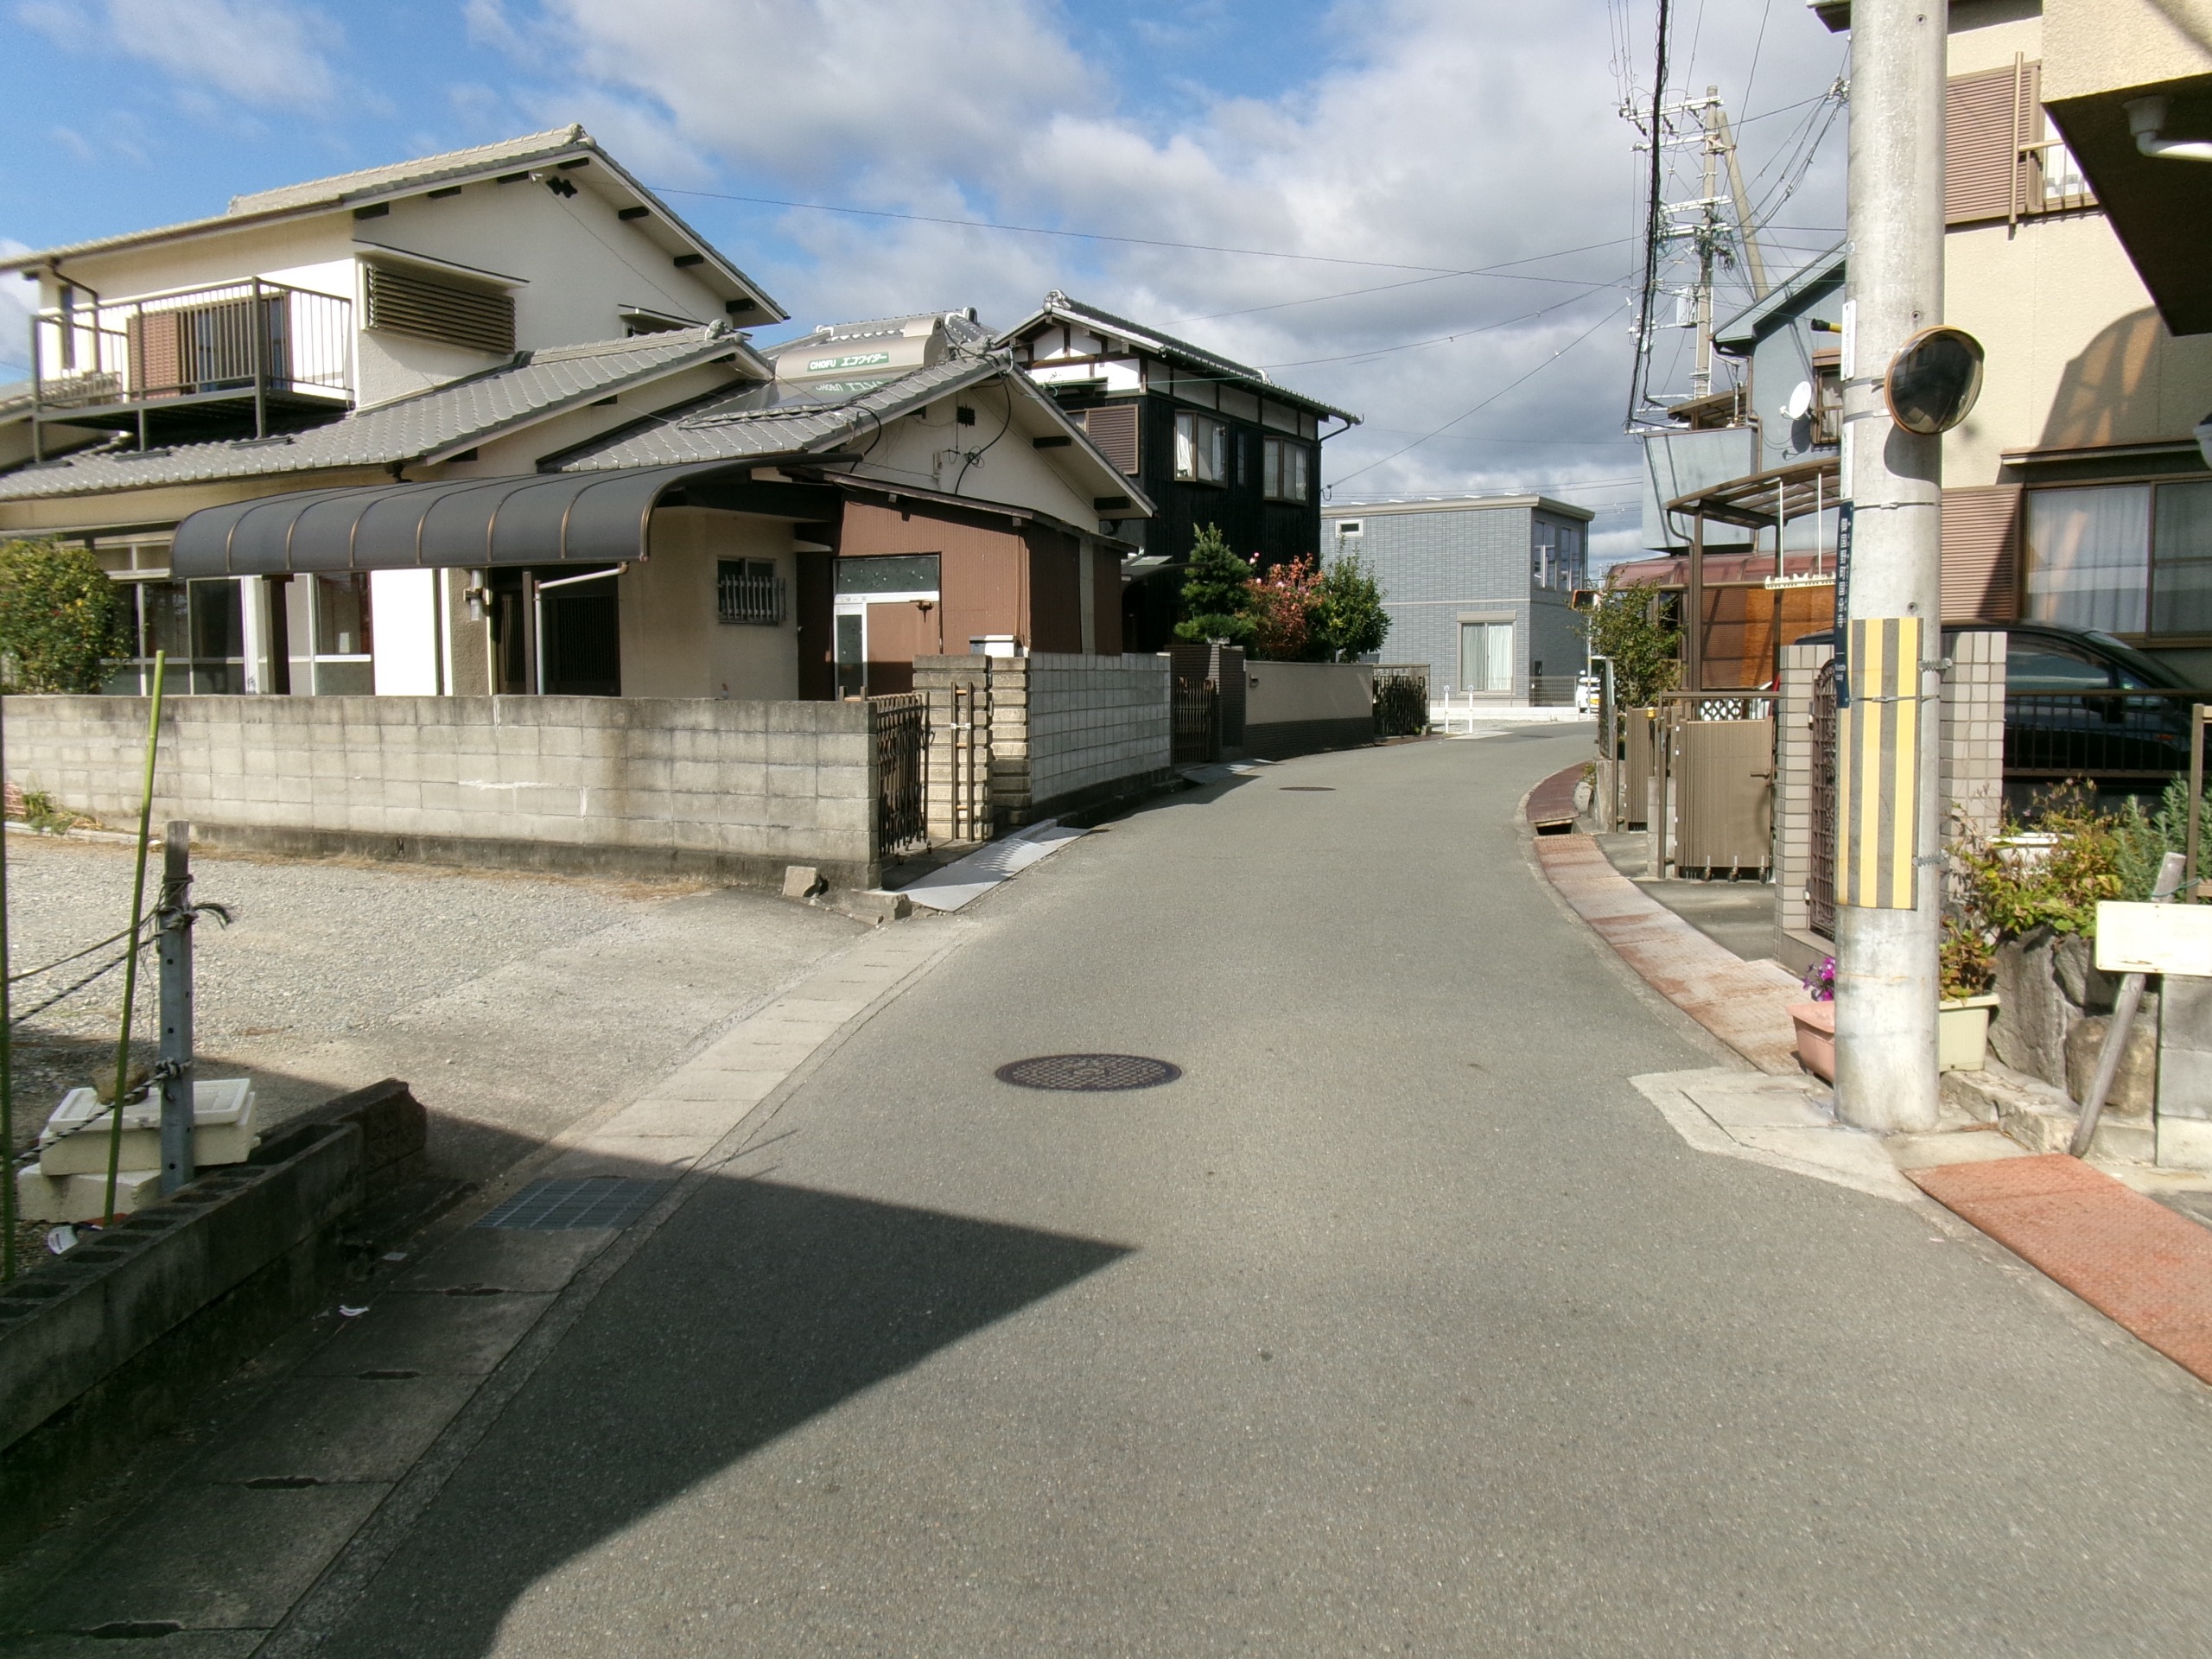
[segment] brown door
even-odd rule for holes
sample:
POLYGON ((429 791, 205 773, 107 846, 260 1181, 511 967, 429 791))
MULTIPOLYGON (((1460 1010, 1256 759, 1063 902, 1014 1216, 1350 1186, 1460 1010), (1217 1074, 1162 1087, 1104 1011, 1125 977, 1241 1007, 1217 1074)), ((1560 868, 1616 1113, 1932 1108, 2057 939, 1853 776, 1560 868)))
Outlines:
POLYGON ((913 690, 913 664, 916 655, 941 652, 939 606, 916 601, 871 603, 867 607, 866 641, 868 692, 879 696, 913 690))

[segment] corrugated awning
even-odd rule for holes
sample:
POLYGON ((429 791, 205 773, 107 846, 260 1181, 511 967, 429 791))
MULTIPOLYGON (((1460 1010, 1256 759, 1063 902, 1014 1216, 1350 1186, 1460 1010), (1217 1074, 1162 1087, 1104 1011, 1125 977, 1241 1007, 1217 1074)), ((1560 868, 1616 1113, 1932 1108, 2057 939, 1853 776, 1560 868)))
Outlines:
POLYGON ((677 492, 707 485, 711 504, 798 519, 826 516, 799 498, 816 493, 800 486, 751 483, 749 473, 762 459, 750 458, 741 465, 714 461, 583 474, 541 474, 298 492, 200 510, 179 524, 172 549, 171 572, 177 577, 211 577, 311 571, 620 563, 641 556, 652 511, 677 492))

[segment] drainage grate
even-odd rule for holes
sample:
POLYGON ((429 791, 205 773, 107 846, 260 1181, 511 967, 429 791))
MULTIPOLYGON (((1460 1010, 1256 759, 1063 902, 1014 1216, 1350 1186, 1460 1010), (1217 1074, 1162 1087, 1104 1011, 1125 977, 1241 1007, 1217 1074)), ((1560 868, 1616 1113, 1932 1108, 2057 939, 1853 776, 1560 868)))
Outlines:
POLYGON ((1117 1091, 1149 1088, 1173 1082, 1183 1075, 1179 1067, 1162 1060, 1141 1056, 1106 1053, 1074 1053, 1037 1057, 1013 1062, 998 1068, 995 1075, 1003 1082, 1030 1089, 1069 1091, 1117 1091))
POLYGON ((1283 792, 1335 792, 1335 786, 1306 785, 1284 785, 1278 788, 1283 792))
POLYGON ((638 1219, 668 1191, 672 1182, 601 1177, 564 1180, 541 1180, 530 1185, 474 1224, 477 1227, 545 1230, 624 1228, 638 1219))

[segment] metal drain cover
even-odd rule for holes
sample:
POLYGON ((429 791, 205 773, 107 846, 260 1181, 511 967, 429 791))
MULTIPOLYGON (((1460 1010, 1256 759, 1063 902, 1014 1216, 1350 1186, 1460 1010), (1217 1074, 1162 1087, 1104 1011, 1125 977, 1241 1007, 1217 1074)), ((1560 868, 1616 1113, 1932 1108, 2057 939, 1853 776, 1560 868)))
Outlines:
POLYGON ((1118 1091, 1150 1088, 1175 1081, 1183 1074, 1179 1066, 1148 1057, 1108 1053, 1071 1053, 1036 1057, 1013 1062, 998 1068, 995 1075, 1001 1081, 1024 1088, 1065 1091, 1118 1091))
POLYGON ((474 1224, 484 1228, 545 1230, 624 1228, 634 1222, 667 1192, 673 1182, 606 1177, 561 1180, 547 1179, 530 1184, 474 1224))
POLYGON ((1335 786, 1309 785, 1284 785, 1278 788, 1284 792, 1335 792, 1335 786))

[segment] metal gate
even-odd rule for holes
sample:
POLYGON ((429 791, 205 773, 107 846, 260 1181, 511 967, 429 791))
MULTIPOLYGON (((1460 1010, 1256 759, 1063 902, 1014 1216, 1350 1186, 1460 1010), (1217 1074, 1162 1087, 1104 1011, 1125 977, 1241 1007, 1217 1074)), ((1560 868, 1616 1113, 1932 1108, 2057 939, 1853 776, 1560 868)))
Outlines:
POLYGON ((1812 931, 1833 941, 1835 931, 1835 880, 1838 778, 1838 719, 1834 663, 1832 659, 1819 669, 1814 683, 1811 728, 1808 870, 1806 892, 1808 925, 1812 931))
POLYGON ((1220 758, 1220 701, 1217 685, 1209 680, 1194 683, 1178 682, 1173 689, 1173 763, 1178 765, 1205 764, 1220 758))
POLYGON ((877 769, 876 828, 880 850, 888 853, 926 840, 924 759, 927 742, 926 699, 919 692, 871 697, 868 701, 877 769))

